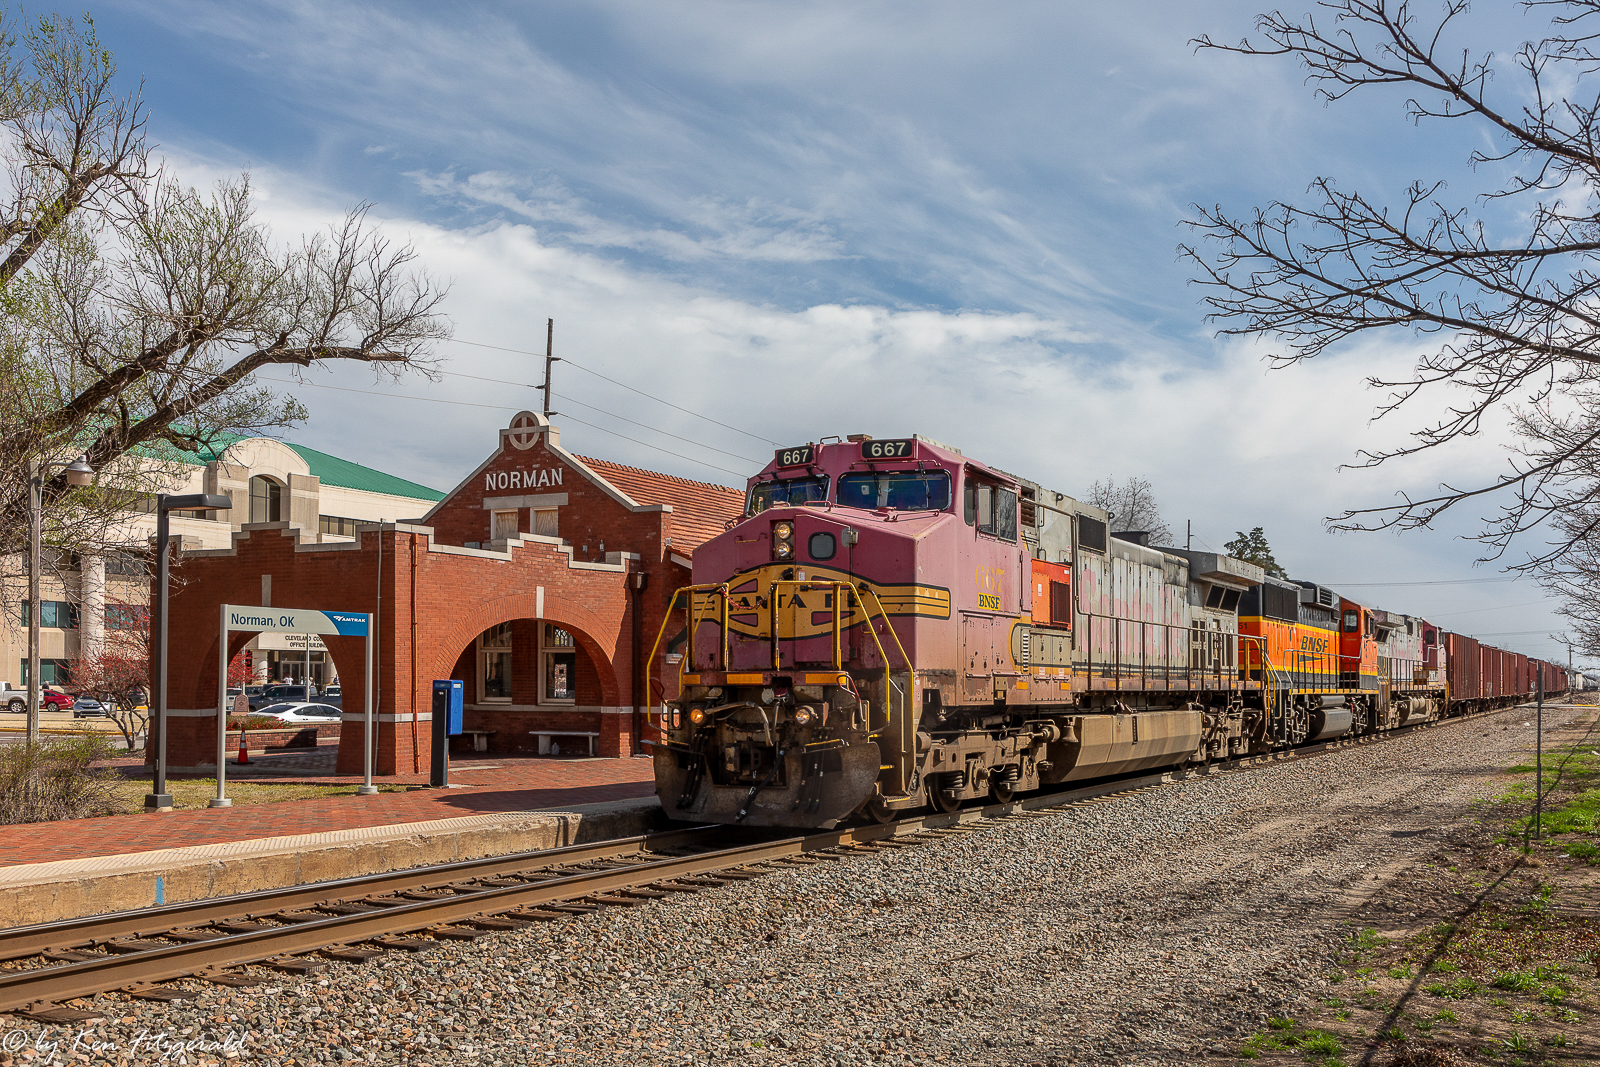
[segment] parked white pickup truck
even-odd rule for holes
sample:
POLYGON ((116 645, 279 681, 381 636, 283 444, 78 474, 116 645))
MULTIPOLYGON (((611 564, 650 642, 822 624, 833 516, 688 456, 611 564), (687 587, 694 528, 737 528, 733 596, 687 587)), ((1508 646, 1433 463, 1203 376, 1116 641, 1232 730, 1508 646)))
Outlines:
MULTIPOLYGON (((5 681, 0 681, 0 707, 11 714, 24 714, 27 709, 27 688, 18 688, 5 681)), ((41 710, 72 710, 74 703, 74 697, 46 685, 41 691, 41 710)))

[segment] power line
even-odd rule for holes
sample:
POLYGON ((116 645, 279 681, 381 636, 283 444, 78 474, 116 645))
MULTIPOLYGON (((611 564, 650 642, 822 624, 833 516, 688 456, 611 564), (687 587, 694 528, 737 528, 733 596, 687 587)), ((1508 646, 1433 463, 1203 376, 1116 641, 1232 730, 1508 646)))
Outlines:
MULTIPOLYGON (((257 375, 258 380, 291 385, 298 385, 391 398, 450 405, 510 411, 522 410, 517 407, 513 407, 456 401, 336 386, 327 384, 279 379, 257 375)), ((635 439, 606 428, 588 423, 566 414, 567 420, 680 459, 741 478, 747 477, 746 473, 730 470, 635 439)))
POLYGON ((589 409, 619 420, 677 440, 759 466, 763 465, 762 461, 717 448, 692 439, 682 437, 649 425, 637 422, 602 408, 597 407, 576 399, 567 394, 553 393, 565 402, 574 403, 589 409))
POLYGON ((1427 617, 1431 619, 1447 617, 1463 614, 1497 610, 1504 610, 1547 603, 1547 599, 1541 599, 1540 601, 1526 602, 1515 604, 1493 606, 1475 609, 1469 609, 1447 613, 1430 613, 1427 617))
POLYGON ((747 475, 682 455, 635 439, 608 429, 584 422, 569 415, 562 415, 564 419, 620 438, 700 465, 732 475, 737 478, 745 478, 747 475))
POLYGON ((1484 578, 1428 581, 1376 582, 1337 582, 1333 581, 1321 583, 1330 587, 1357 588, 1384 587, 1452 585, 1495 583, 1522 581, 1524 576, 1519 576, 1484 578))
POLYGON ((304 386, 393 398, 448 405, 511 411, 519 411, 519 407, 447 400, 442 399, 343 387, 327 384, 273 378, 257 374, 255 379, 291 385, 304 386))
MULTIPOLYGON (((562 357, 562 361, 577 369, 652 400, 690 415, 735 431, 753 439, 777 446, 778 442, 750 432, 663 399, 650 393, 641 390, 577 363, 569 357, 562 357)), ((466 345, 517 354, 543 357, 543 353, 534 352, 452 338, 452 342, 466 345)), ((511 382, 501 384, 523 384, 511 382)), ((492 381, 496 379, 482 379, 492 381)))

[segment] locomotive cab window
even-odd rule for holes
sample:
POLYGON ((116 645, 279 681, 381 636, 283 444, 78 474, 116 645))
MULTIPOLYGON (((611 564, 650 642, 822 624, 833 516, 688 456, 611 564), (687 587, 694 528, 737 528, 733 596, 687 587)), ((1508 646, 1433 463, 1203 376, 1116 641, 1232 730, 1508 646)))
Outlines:
POLYGON ((942 470, 854 473, 840 476, 837 501, 840 505, 869 509, 884 507, 907 511, 942 511, 950 506, 950 474, 942 470))
POLYGON ((1015 541, 1017 536, 1018 499, 1016 491, 976 480, 969 474, 964 489, 964 517, 967 524, 975 526, 979 532, 1004 540, 1015 541))
POLYGON ((1344 612, 1343 621, 1343 630, 1347 633, 1355 633, 1359 631, 1359 613, 1353 610, 1344 612))
POLYGON ((828 479, 824 477, 805 477, 759 483, 750 489, 747 513, 753 516, 774 506, 799 505, 809 501, 819 501, 827 499, 828 479))

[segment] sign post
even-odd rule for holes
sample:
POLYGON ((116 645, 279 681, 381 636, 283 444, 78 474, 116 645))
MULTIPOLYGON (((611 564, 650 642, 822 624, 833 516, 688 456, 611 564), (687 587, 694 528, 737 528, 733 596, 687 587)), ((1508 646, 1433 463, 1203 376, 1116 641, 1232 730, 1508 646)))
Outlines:
POLYGON ((226 738, 228 715, 226 691, 227 687, 229 634, 234 631, 249 631, 366 637, 365 749, 364 754, 365 785, 358 791, 363 794, 377 793, 372 783, 373 724, 372 663, 372 614, 301 609, 284 609, 223 604, 220 611, 219 654, 217 796, 208 803, 211 808, 232 807, 225 790, 226 738))

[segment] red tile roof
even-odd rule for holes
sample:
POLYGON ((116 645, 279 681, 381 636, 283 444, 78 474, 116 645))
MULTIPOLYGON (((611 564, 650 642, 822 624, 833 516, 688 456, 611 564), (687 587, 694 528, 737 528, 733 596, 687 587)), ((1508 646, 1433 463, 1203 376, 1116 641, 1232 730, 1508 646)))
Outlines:
POLYGON ((688 555, 698 546, 723 531, 727 521, 744 513, 745 496, 741 490, 715 484, 694 481, 587 457, 578 456, 583 463, 639 504, 664 504, 672 506, 673 511, 667 518, 672 550, 688 555))

